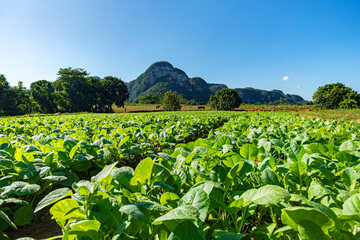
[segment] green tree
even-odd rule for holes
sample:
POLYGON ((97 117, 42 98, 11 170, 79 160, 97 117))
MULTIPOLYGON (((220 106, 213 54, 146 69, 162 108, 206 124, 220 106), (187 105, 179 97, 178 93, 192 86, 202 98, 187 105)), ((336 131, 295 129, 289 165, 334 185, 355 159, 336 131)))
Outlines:
POLYGON ((58 72, 59 76, 55 82, 55 90, 56 102, 58 106, 60 111, 65 112, 74 112, 91 111, 92 107, 92 102, 88 100, 92 97, 89 93, 91 92, 90 87, 88 83, 86 78, 89 74, 84 69, 78 68, 74 69, 70 67, 68 68, 61 68, 58 72))
POLYGON ((87 80, 88 86, 89 84, 88 91, 87 95, 92 96, 88 99, 90 106, 91 104, 91 111, 94 112, 106 112, 105 110, 105 106, 102 100, 102 99, 105 95, 105 90, 103 89, 103 85, 100 78, 96 77, 88 77, 87 80))
POLYGON ((10 116, 17 115, 28 114, 39 111, 39 106, 30 94, 29 90, 24 86, 22 82, 19 82, 17 86, 11 87, 6 80, 5 76, 0 76, 0 91, 1 95, 0 100, 1 105, 0 110, 0 114, 10 116))
POLYGON ((161 103, 161 97, 158 95, 145 95, 141 97, 139 101, 140 104, 157 104, 161 103))
POLYGON ((101 99, 103 106, 105 106, 106 111, 110 112, 114 111, 112 109, 112 105, 114 104, 119 107, 123 107, 124 105, 125 100, 129 97, 128 89, 125 83, 119 78, 118 78, 111 76, 106 76, 102 81, 102 90, 103 88, 101 99))
POLYGON ((6 115, 5 113, 7 106, 8 108, 9 100, 9 93, 10 87, 9 83, 6 78, 4 74, 0 74, 0 114, 2 115, 6 115))
POLYGON ((181 107, 182 97, 176 92, 174 92, 170 90, 171 91, 167 91, 164 96, 162 102, 162 108, 167 111, 176 111, 181 109, 181 107))
POLYGON ((214 94, 216 95, 211 96, 209 101, 210 105, 213 109, 220 110, 233 110, 238 107, 241 104, 242 100, 236 90, 227 88, 219 91, 214 94))
POLYGON ((326 109, 349 108, 357 108, 360 104, 360 97, 358 93, 350 88, 341 83, 332 83, 334 84, 329 84, 319 87, 313 95, 314 105, 319 108, 326 109))
POLYGON ((57 106, 55 102, 55 94, 54 83, 50 82, 46 80, 40 80, 35 82, 31 83, 30 88, 31 95, 34 99, 39 105, 42 113, 55 113, 57 110, 57 106))

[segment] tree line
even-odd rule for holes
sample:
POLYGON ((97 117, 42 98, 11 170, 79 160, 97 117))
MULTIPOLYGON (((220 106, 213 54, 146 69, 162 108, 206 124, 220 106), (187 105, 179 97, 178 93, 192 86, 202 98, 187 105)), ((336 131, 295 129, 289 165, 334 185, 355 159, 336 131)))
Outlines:
POLYGON ((89 75, 86 70, 79 68, 61 68, 58 72, 58 77, 55 82, 45 80, 41 80, 31 83, 29 90, 20 81, 17 86, 11 86, 4 75, 0 73, 0 115, 6 116, 19 115, 34 113, 47 113, 67 112, 71 113, 78 112, 113 112, 112 105, 114 104, 119 107, 124 106, 124 102, 129 96, 126 84, 119 78, 108 76, 103 79, 89 75))
MULTIPOLYGON (((120 107, 124 106, 124 103, 129 96, 128 89, 125 83, 119 78, 108 76, 103 79, 98 77, 90 76, 88 72, 80 68, 61 68, 58 72, 58 77, 55 82, 45 80, 41 80, 31 83, 29 90, 20 81, 17 86, 11 86, 4 75, 0 73, 0 116, 7 116, 20 115, 34 113, 43 113, 47 114, 51 113, 64 112, 72 113, 77 112, 113 112, 113 105, 120 107)), ((334 83, 319 87, 313 96, 315 107, 324 109, 349 108, 358 108, 360 105, 360 95, 355 91, 341 83, 334 83)), ((233 110, 241 104, 242 100, 235 89, 222 89, 211 96, 208 103, 214 110, 233 110)), ((164 110, 179 110, 184 103, 192 105, 190 100, 186 100, 175 92, 169 91, 164 96, 154 95, 150 96, 148 95, 144 96, 140 99, 140 103, 148 104, 161 103, 164 110)))

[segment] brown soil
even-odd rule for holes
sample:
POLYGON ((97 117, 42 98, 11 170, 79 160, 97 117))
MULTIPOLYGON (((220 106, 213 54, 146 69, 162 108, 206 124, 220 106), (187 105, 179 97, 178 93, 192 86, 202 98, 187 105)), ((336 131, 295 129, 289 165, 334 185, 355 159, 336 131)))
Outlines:
POLYGON ((61 229, 55 220, 51 219, 51 216, 49 212, 49 207, 44 209, 43 209, 35 214, 35 218, 32 223, 18 228, 18 230, 12 229, 14 228, 9 227, 6 231, 10 239, 15 239, 25 237, 31 237, 35 239, 42 239, 62 235, 61 229))
POLYGON ((311 116, 304 114, 300 114, 297 116, 302 117, 306 117, 312 119, 318 118, 315 116, 311 116))
POLYGON ((236 111, 249 111, 266 112, 272 112, 279 111, 296 112, 304 112, 313 111, 310 109, 289 109, 291 108, 287 109, 288 108, 280 109, 265 109, 249 108, 238 108, 240 109, 236 109, 236 111))

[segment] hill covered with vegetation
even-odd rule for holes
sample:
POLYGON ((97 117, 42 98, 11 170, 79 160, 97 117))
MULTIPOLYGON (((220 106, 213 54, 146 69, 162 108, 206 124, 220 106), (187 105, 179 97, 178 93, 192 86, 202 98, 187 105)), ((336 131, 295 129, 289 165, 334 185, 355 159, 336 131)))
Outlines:
MULTIPOLYGON (((183 70, 173 67, 169 62, 161 61, 153 64, 135 80, 131 81, 127 84, 129 92, 129 102, 138 102, 141 97, 148 95, 150 96, 155 95, 163 96, 168 90, 176 91, 186 99, 191 100, 195 100, 199 102, 208 102, 211 95, 213 95, 218 91, 228 87, 224 84, 208 83, 203 79, 198 77, 189 78, 183 70)), ((301 97, 297 95, 285 94, 279 90, 268 91, 251 88, 236 88, 237 91, 242 99, 243 103, 268 103, 272 102, 277 103, 277 102, 294 104, 306 101, 301 97)))
POLYGON ((271 90, 271 91, 256 89, 248 87, 249 88, 237 88, 235 89, 241 97, 244 104, 245 103, 251 104, 258 103, 282 103, 293 104, 305 102, 305 101, 301 96, 297 95, 289 94, 285 94, 280 90, 271 90))

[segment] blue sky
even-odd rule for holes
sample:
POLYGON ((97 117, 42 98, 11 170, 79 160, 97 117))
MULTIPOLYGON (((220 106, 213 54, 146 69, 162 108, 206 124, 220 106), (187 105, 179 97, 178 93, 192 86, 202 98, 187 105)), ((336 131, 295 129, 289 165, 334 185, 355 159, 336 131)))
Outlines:
POLYGON ((144 72, 149 65, 156 61, 164 60, 183 70, 191 77, 200 76, 208 82, 223 83, 231 87, 251 87, 269 90, 280 89, 287 93, 299 94, 309 101, 318 87, 327 83, 340 82, 347 84, 355 90, 360 91, 360 0, 286 0, 238 0, 234 1, 188 0, 177 1, 165 0, 130 0, 126 1, 116 0, 0 0, 0 73, 5 74, 12 85, 16 85, 18 81, 23 81, 27 87, 36 80, 45 79, 52 81, 56 80, 58 68, 71 67, 84 68, 93 75, 103 77, 109 75, 120 77, 124 81, 131 81, 144 72))

